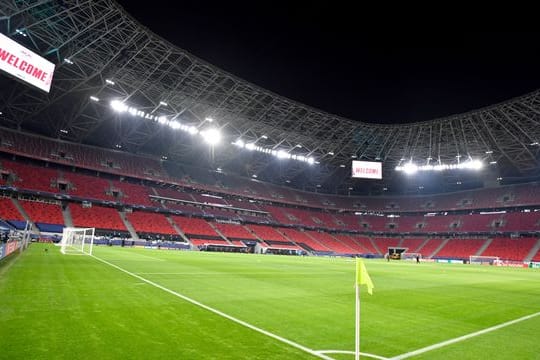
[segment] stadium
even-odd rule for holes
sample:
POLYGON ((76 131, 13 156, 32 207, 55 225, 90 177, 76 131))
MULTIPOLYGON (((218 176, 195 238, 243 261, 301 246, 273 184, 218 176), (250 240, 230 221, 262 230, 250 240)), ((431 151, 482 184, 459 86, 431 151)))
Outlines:
POLYGON ((356 357, 380 359, 539 359, 540 315, 540 89, 462 114, 405 124, 378 124, 351 120, 295 101, 239 78, 195 56, 152 32, 113 0, 88 1, 0 1, 0 329, 0 358, 151 359, 352 359, 356 357))

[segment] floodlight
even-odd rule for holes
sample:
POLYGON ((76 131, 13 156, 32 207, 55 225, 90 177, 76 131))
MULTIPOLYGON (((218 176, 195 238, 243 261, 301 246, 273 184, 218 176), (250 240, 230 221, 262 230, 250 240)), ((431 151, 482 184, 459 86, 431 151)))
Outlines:
POLYGON ((187 130, 188 133, 192 135, 194 135, 200 132, 199 131, 195 126, 190 126, 187 130))
POLYGON ((310 156, 307 160, 307 163, 311 165, 315 163, 315 160, 311 157, 310 156))
POLYGON ((243 140, 239 139, 234 143, 233 144, 235 145, 242 148, 245 146, 245 142, 243 140))
POLYGON ((248 150, 253 151, 255 148, 255 144, 253 143, 249 143, 245 145, 245 148, 248 150))
MULTIPOLYGON (((169 124, 169 125, 171 128, 176 130, 181 128, 181 124, 178 121, 174 120, 176 121, 171 121, 169 124)), ((161 118, 163 117, 160 117, 160 121, 161 123, 161 118)))
POLYGON ((89 96, 90 100, 95 101, 93 102, 98 102, 99 100, 100 99, 95 96, 90 96, 90 98, 89 96))
POLYGON ((110 103, 110 105, 114 111, 123 112, 127 111, 128 108, 125 104, 118 100, 112 100, 110 103))
POLYGON ((285 159, 290 158, 290 153, 289 155, 286 151, 282 150, 278 150, 280 151, 277 151, 276 155, 278 159, 285 159))
POLYGON ((222 136, 220 130, 215 128, 210 128, 200 132, 203 137, 204 141, 211 145, 215 145, 219 143, 221 140, 222 136))
POLYGON ((106 79, 105 82, 110 85, 115 85, 115 82, 109 79, 106 79))
POLYGON ((411 162, 407 163, 402 167, 402 169, 406 174, 413 174, 417 172, 418 168, 418 166, 411 162))
POLYGON ((162 101, 160 101, 159 104, 163 106, 168 106, 168 104, 166 102, 162 101))

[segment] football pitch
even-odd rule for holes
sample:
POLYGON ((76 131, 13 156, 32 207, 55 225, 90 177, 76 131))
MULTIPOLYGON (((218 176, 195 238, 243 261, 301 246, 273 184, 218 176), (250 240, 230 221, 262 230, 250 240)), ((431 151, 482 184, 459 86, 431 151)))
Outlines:
MULTIPOLYGON (((149 250, 151 249, 94 246, 94 256, 61 255, 58 247, 49 244, 32 244, 27 251, 0 263, 0 359, 339 359, 354 359, 355 264, 351 259, 149 250)), ((540 270, 531 269, 367 260, 366 266, 375 286, 372 297, 363 288, 361 294, 361 350, 365 359, 540 359, 540 270)))

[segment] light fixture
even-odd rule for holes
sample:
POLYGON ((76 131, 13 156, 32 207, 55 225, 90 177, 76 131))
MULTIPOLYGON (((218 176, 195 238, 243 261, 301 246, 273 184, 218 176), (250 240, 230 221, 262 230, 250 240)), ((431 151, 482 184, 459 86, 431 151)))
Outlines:
POLYGON ((90 98, 89 96, 90 100, 95 101, 93 102, 98 102, 99 100, 100 99, 95 96, 90 96, 90 98))
POLYGON ((211 145, 216 145, 221 141, 222 135, 219 129, 214 128, 210 128, 205 130, 201 131, 201 134, 205 142, 206 142, 211 145))
POLYGON ((166 102, 162 101, 160 101, 159 104, 163 106, 168 106, 168 104, 166 102))
POLYGON ((115 85, 115 82, 109 79, 106 79, 105 82, 110 85, 115 85))
POLYGON ((419 166, 415 164, 411 161, 401 166, 396 166, 395 171, 402 171, 408 174, 412 174, 418 171, 438 171, 459 169, 478 170, 482 169, 484 165, 480 160, 476 160, 470 159, 468 161, 456 164, 447 164, 425 165, 419 166))

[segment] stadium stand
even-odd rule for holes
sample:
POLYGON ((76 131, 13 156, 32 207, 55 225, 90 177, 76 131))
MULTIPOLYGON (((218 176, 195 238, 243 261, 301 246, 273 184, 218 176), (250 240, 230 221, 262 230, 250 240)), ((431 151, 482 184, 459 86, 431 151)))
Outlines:
POLYGON ((203 235, 212 237, 219 238, 219 234, 216 233, 214 229, 210 226, 208 222, 202 219, 190 217, 185 217, 173 215, 171 217, 184 233, 195 236, 199 236, 203 235))
POLYGON ((287 239, 273 227, 262 225, 248 225, 247 227, 259 238, 266 242, 270 240, 273 241, 279 241, 288 242, 288 239, 287 239))
POLYGON ((10 198, 0 198, 0 218, 10 221, 10 220, 21 221, 25 221, 24 217, 21 215, 19 211, 15 206, 10 198))
POLYGON ((69 208, 74 226, 77 227, 94 227, 98 229, 121 231, 127 231, 127 230, 117 210, 113 208, 98 206, 94 205, 88 208, 83 208, 81 204, 75 203, 70 203, 69 208))
POLYGON ((434 256, 438 258, 448 258, 465 259, 469 259, 469 255, 475 255, 481 247, 487 240, 485 239, 463 239, 452 239, 446 243, 447 244, 434 255, 434 256))
POLYGON ((494 238, 485 250, 480 254, 483 256, 498 256, 502 260, 523 261, 537 241, 537 238, 494 238))
POLYGON ((216 222, 215 226, 223 235, 230 239, 243 239, 256 240, 256 237, 243 226, 239 224, 217 223, 216 222))
POLYGON ((143 233, 163 234, 174 235, 178 235, 174 229, 163 214, 152 213, 137 211, 130 213, 126 213, 126 217, 133 226, 138 234, 139 232, 143 233))
POLYGON ((49 224, 64 225, 64 221, 62 213, 61 206, 57 204, 38 202, 34 201, 18 200, 24 210, 30 218, 34 223, 44 223, 49 224))

